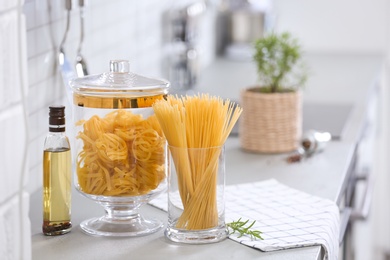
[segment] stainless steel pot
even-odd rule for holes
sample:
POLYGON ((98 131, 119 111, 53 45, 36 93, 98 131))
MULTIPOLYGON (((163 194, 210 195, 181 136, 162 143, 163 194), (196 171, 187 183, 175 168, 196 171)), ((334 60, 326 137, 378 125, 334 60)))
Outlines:
POLYGON ((271 5, 271 1, 264 0, 262 5, 256 4, 252 1, 246 0, 230 0, 230 3, 225 3, 225 6, 221 7, 221 11, 218 18, 217 47, 217 53, 233 58, 246 59, 251 59, 253 54, 253 46, 256 39, 262 38, 272 25, 270 21, 271 5))
POLYGON ((247 8, 243 9, 235 10, 231 11, 229 15, 229 24, 230 22, 229 31, 229 36, 230 44, 251 44, 257 39, 262 37, 264 33, 265 14, 263 12, 247 8))

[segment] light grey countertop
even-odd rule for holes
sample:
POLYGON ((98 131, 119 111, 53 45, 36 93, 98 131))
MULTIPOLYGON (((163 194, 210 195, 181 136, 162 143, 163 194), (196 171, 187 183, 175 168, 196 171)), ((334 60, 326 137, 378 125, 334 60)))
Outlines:
MULTIPOLYGON (((293 188, 334 201, 339 204, 347 181, 348 169, 350 165, 358 138, 361 133, 364 123, 367 96, 381 70, 382 58, 378 55, 352 55, 318 54, 309 57, 313 75, 305 91, 305 102, 320 102, 331 105, 342 104, 351 104, 352 108, 340 140, 330 142, 323 152, 299 163, 289 164, 285 161, 287 154, 269 155, 242 152, 238 137, 230 137, 226 144, 226 185, 264 180, 272 178, 293 188)), ((80 222, 88 218, 104 215, 103 208, 74 191, 72 199, 72 217, 73 229, 68 235, 54 237, 47 237, 41 234, 42 213, 41 190, 31 195, 30 210, 32 233, 32 259, 183 259, 293 259, 308 260, 321 259, 323 253, 320 246, 278 251, 267 253, 245 246, 228 239, 218 243, 202 245, 187 245, 170 242, 164 236, 162 230, 151 235, 134 238, 116 238, 94 237, 84 234, 79 227, 80 222)), ((203 75, 198 90, 236 100, 238 99, 240 90, 255 81, 253 65, 222 60, 217 60, 203 75)), ((161 219, 166 223, 167 213, 148 205, 141 207, 141 214, 161 219)))

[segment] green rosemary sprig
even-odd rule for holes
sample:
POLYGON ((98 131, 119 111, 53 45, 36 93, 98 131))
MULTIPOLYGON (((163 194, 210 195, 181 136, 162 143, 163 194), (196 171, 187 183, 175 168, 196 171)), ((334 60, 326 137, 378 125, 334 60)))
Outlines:
POLYGON ((263 238, 261 237, 261 233, 263 232, 256 230, 249 230, 252 228, 256 221, 253 221, 249 226, 245 227, 245 225, 247 225, 249 221, 250 220, 242 221, 241 222, 241 217, 239 220, 228 223, 226 224, 232 231, 228 233, 231 234, 235 234, 233 233, 237 232, 241 234, 237 237, 241 237, 244 235, 248 235, 252 238, 250 239, 259 239, 263 240, 263 238))

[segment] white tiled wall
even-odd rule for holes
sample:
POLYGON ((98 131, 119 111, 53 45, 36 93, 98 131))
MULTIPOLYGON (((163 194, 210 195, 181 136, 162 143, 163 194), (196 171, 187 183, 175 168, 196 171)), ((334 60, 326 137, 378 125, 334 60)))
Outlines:
POLYGON ((26 191, 26 178, 28 170, 27 163, 28 132, 27 127, 27 107, 25 101, 28 95, 27 74, 27 63, 25 38, 26 38, 25 20, 22 10, 23 2, 19 0, 6 0, 0 2, 0 127, 0 142, 3 146, 0 150, 0 172, 1 176, 0 189, 0 255, 1 259, 31 259, 31 234, 30 223, 28 218, 29 202, 29 195, 26 191))
POLYGON ((22 259, 31 259, 31 251, 30 226, 27 214, 29 206, 29 193, 24 192, 21 197, 18 196, 14 196, 10 199, 6 201, 8 202, 0 207, 0 228, 2 235, 0 235, 0 253, 1 259, 7 259, 11 260, 22 259), (27 223, 23 226, 19 225, 22 222, 27 223))

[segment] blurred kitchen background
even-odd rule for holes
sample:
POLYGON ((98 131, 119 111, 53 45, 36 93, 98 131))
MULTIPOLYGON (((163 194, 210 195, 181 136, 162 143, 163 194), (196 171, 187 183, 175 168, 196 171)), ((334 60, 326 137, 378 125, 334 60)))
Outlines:
MULTIPOLYGON (((85 31, 82 51, 90 74, 106 72, 110 59, 130 59, 131 70, 140 74, 170 79, 173 91, 179 93, 190 93, 196 91, 196 86, 202 78, 202 72, 217 58, 223 57, 238 61, 250 59, 252 37, 261 36, 266 30, 289 31, 299 38, 307 52, 336 53, 354 53, 381 54, 386 61, 381 80, 377 149, 373 151, 375 162, 374 168, 377 174, 374 198, 368 221, 357 223, 355 259, 389 259, 390 241, 390 192, 389 161, 386 157, 390 154, 389 135, 389 105, 390 95, 388 78, 389 72, 388 62, 390 57, 390 0, 384 0, 268 0, 249 0, 244 8, 241 4, 246 1, 201 0, 147 0, 143 1, 129 0, 91 0, 86 2, 84 17, 85 31), (234 26, 227 30, 223 25, 228 19, 234 26), (257 28, 254 23, 262 24, 257 28)), ((0 225, 0 259, 31 259, 31 235, 28 215, 30 194, 39 190, 42 185, 42 151, 44 138, 48 128, 48 106, 52 104, 64 104, 69 106, 65 88, 58 63, 58 49, 65 31, 67 16, 64 0, 0 0, 0 127, 1 138, 0 225)), ((65 53, 73 66, 80 40, 80 9, 78 1, 73 0, 70 15, 70 27, 65 46, 65 53)), ((333 92, 337 100, 337 90, 329 86, 329 92, 333 92)), ((68 122, 72 119, 68 113, 68 122)))

